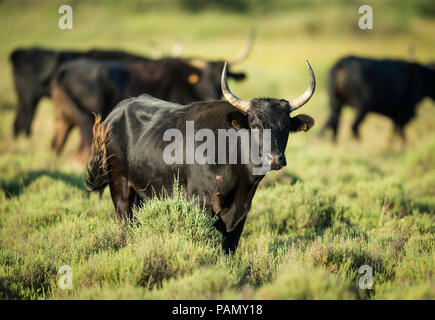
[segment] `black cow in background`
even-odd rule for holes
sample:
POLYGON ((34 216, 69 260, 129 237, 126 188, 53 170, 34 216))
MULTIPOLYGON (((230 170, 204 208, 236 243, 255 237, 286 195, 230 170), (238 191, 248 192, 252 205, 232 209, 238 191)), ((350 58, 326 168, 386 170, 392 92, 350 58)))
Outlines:
MULTIPOLYGON (((18 105, 14 122, 13 131, 15 138, 20 132, 24 132, 28 137, 31 133, 31 125, 39 100, 43 97, 50 96, 50 83, 54 75, 60 66, 65 62, 80 58, 87 58, 99 60, 122 60, 126 61, 135 60, 139 60, 146 61, 150 59, 134 54, 117 50, 102 50, 94 49, 87 51, 65 50, 53 50, 36 47, 30 48, 20 48, 13 51, 10 55, 10 61, 12 65, 15 90, 17 95, 18 105)), ((181 53, 183 44, 179 42, 174 45, 172 53, 177 59, 181 53)), ((251 31, 251 39, 253 34, 251 31)))
MULTIPOLYGON (((202 59, 172 58, 165 58, 157 60, 101 61, 86 59, 79 59, 63 64, 53 78, 51 85, 51 94, 55 111, 56 131, 52 143, 52 148, 57 154, 61 152, 71 129, 75 126, 79 127, 81 140, 77 156, 80 161, 87 160, 92 141, 92 128, 94 120, 93 113, 101 114, 104 119, 117 103, 125 98, 146 93, 163 100, 181 104, 187 104, 195 101, 216 100, 221 99, 220 76, 225 61, 207 61, 202 59)), ((238 63, 247 57, 252 48, 253 40, 252 32, 245 47, 235 58, 229 60, 231 65, 238 63)), ((228 76, 239 81, 245 78, 245 73, 228 72, 228 76)))
POLYGON ((36 47, 27 49, 15 49, 10 56, 10 60, 12 64, 15 89, 17 94, 18 104, 13 128, 14 136, 17 136, 21 131, 25 132, 28 137, 31 133, 31 125, 37 105, 40 99, 45 96, 50 96, 50 83, 54 75, 62 63, 75 59, 85 57, 96 59, 125 60, 147 60, 147 59, 130 53, 114 50, 90 50, 85 52, 75 51, 61 51, 51 50, 36 47))
POLYGON ((346 104, 356 108, 356 115, 352 127, 354 138, 359 138, 359 126, 369 112, 375 112, 388 117, 393 121, 395 132, 401 136, 403 142, 405 142, 404 126, 415 116, 416 105, 426 96, 435 99, 435 70, 427 66, 411 62, 387 59, 381 60, 351 56, 340 59, 332 68, 329 73, 327 86, 330 102, 330 117, 320 133, 322 134, 330 127, 333 132, 333 139, 336 140, 340 115, 342 106, 346 104))

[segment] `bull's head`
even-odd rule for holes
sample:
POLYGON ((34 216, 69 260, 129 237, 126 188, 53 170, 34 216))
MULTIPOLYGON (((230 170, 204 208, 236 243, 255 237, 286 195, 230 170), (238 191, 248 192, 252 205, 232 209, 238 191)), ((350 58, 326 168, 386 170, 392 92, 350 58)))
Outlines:
POLYGON ((314 121, 310 116, 301 114, 292 118, 289 114, 298 109, 308 102, 315 90, 315 77, 310 65, 307 60, 310 77, 310 84, 304 93, 296 99, 288 101, 283 99, 263 98, 257 98, 247 101, 241 99, 234 95, 228 87, 227 78, 227 64, 225 64, 222 74, 221 81, 222 92, 226 100, 239 110, 226 114, 226 121, 237 129, 241 128, 250 129, 258 129, 260 132, 265 129, 270 129, 271 133, 271 140, 270 153, 263 155, 272 169, 277 170, 286 165, 285 150, 290 132, 307 131, 314 125, 314 121))
MULTIPOLYGON (((220 84, 222 67, 223 69, 225 62, 223 61, 208 61, 201 59, 186 59, 185 61, 191 66, 198 70, 189 75, 188 82, 194 86, 195 90, 200 98, 199 100, 217 100, 222 97, 222 93, 220 84)), ((227 62, 230 67, 245 60, 251 52, 253 46, 255 35, 254 31, 251 31, 247 42, 244 48, 234 57, 227 62)), ((238 81, 246 78, 246 73, 236 73, 228 70, 228 77, 232 78, 238 81)))

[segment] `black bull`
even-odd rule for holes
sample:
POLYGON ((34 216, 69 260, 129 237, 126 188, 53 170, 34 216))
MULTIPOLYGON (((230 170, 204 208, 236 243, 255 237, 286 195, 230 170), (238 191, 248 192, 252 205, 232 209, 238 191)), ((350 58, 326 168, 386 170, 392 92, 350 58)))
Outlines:
POLYGON ((404 126, 414 117, 416 106, 426 95, 435 99, 435 70, 420 64, 397 60, 382 60, 354 57, 345 57, 337 62, 330 71, 328 79, 328 90, 330 102, 330 116, 321 133, 330 127, 333 131, 333 137, 335 141, 338 131, 338 125, 342 106, 346 104, 356 108, 356 115, 352 127, 354 137, 359 138, 359 126, 369 112, 375 112, 390 118, 393 122, 396 133, 400 134, 405 142, 404 126))
POLYGON ((113 50, 90 50, 85 52, 75 51, 60 51, 50 50, 34 47, 36 48, 14 50, 10 56, 10 60, 12 64, 14 81, 15 88, 18 100, 18 106, 14 123, 14 135, 16 136, 22 131, 29 135, 31 134, 31 125, 39 100, 45 96, 50 96, 50 82, 58 69, 64 62, 83 57, 98 59, 127 60, 146 59, 136 55, 125 52, 113 50))
MULTIPOLYGON (((290 132, 308 131, 314 123, 311 117, 304 115, 290 117, 290 113, 302 106, 311 98, 315 88, 315 78, 310 66, 310 86, 299 98, 289 101, 281 99, 261 98, 245 101, 236 97, 228 88, 226 64, 221 79, 222 91, 227 101, 196 102, 185 106, 162 101, 146 95, 122 101, 107 117, 102 124, 98 118, 94 127, 94 137, 91 157, 87 165, 86 178, 88 190, 101 192, 108 184, 116 212, 119 218, 133 218, 132 206, 139 205, 141 201, 158 194, 163 188, 171 195, 174 178, 177 178, 187 197, 198 199, 210 215, 217 215, 219 218, 215 226, 224 235, 223 248, 226 252, 235 252, 256 188, 264 175, 254 175, 252 170, 255 165, 251 163, 220 163, 190 164, 181 163, 169 164, 164 160, 164 149, 169 145, 163 138, 166 130, 175 128, 181 130, 184 141, 186 138, 186 121, 194 121, 195 132, 205 128, 213 131, 215 146, 218 129, 257 129, 261 132, 269 128, 271 133, 270 150, 267 154, 262 154, 271 168, 277 170, 286 165, 285 150, 290 132)), ((240 151, 240 140, 236 148, 240 151)))

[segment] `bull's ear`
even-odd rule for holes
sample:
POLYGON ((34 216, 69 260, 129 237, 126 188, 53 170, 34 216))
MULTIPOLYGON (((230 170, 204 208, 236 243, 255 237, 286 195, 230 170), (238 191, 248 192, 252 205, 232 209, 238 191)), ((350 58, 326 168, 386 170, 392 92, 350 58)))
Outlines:
POLYGON ((197 73, 191 73, 190 75, 189 73, 188 79, 187 79, 190 84, 194 84, 198 82, 200 77, 201 76, 197 73))
POLYGON ((244 80, 246 78, 246 74, 242 72, 243 73, 237 73, 229 72, 228 75, 229 78, 232 78, 236 80, 237 81, 244 80))
POLYGON ((226 114, 227 129, 228 128, 233 128, 237 130, 243 128, 247 129, 248 127, 248 115, 239 111, 232 111, 226 114))
POLYGON ((303 114, 299 115, 296 115, 298 116, 291 118, 291 132, 308 131, 314 124, 314 119, 311 117, 307 115, 303 114))

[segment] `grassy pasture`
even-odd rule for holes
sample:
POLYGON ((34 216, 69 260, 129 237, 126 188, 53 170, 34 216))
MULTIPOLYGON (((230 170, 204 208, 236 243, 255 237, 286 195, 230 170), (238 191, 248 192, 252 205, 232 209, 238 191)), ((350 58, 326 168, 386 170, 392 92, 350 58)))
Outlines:
POLYGON ((346 54, 406 58, 409 44, 416 46, 416 59, 425 63, 435 59, 435 22, 425 1, 388 1, 374 6, 374 30, 362 31, 357 28, 359 3, 353 2, 311 1, 306 6, 297 1, 280 9, 280 3, 274 0, 270 10, 249 10, 243 13, 218 10, 191 12, 169 2, 131 1, 124 5, 113 2, 72 2, 74 13, 74 30, 62 31, 57 26, 59 1, 17 3, 3 0, 0 4, 0 114, 0 299, 270 299, 435 299, 435 110, 433 101, 425 99, 417 110, 417 116, 406 129, 408 143, 404 148, 398 139, 390 140, 392 124, 381 116, 369 115, 361 128, 362 142, 355 142, 349 134, 354 111, 345 108, 340 125, 341 129, 337 145, 315 137, 329 113, 325 82, 329 67, 340 57, 346 54), (286 152, 288 165, 282 170, 268 174, 255 196, 236 255, 232 259, 223 255, 219 247, 220 236, 211 227, 211 222, 191 202, 177 197, 147 202, 136 212, 142 226, 133 228, 116 223, 108 189, 101 200, 94 194, 89 199, 84 191, 82 168, 71 159, 78 142, 78 132, 74 131, 63 154, 57 159, 49 150, 54 124, 51 100, 43 99, 36 114, 31 138, 12 139, 12 126, 16 103, 8 56, 17 46, 40 45, 53 48, 119 48, 146 55, 151 55, 151 42, 158 42, 167 53, 175 39, 182 38, 185 44, 185 56, 220 58, 230 57, 242 47, 252 26, 258 31, 255 46, 250 58, 235 69, 248 72, 247 81, 230 83, 237 95, 246 99, 257 96, 292 98, 304 90, 309 80, 304 61, 308 58, 317 76, 318 86, 314 97, 301 111, 312 116, 317 123, 309 133, 291 136, 286 152), (374 274, 373 290, 362 290, 358 288, 359 268, 362 264, 372 266, 374 274), (60 290, 57 284, 59 266, 71 265, 73 272, 73 290, 60 290))

